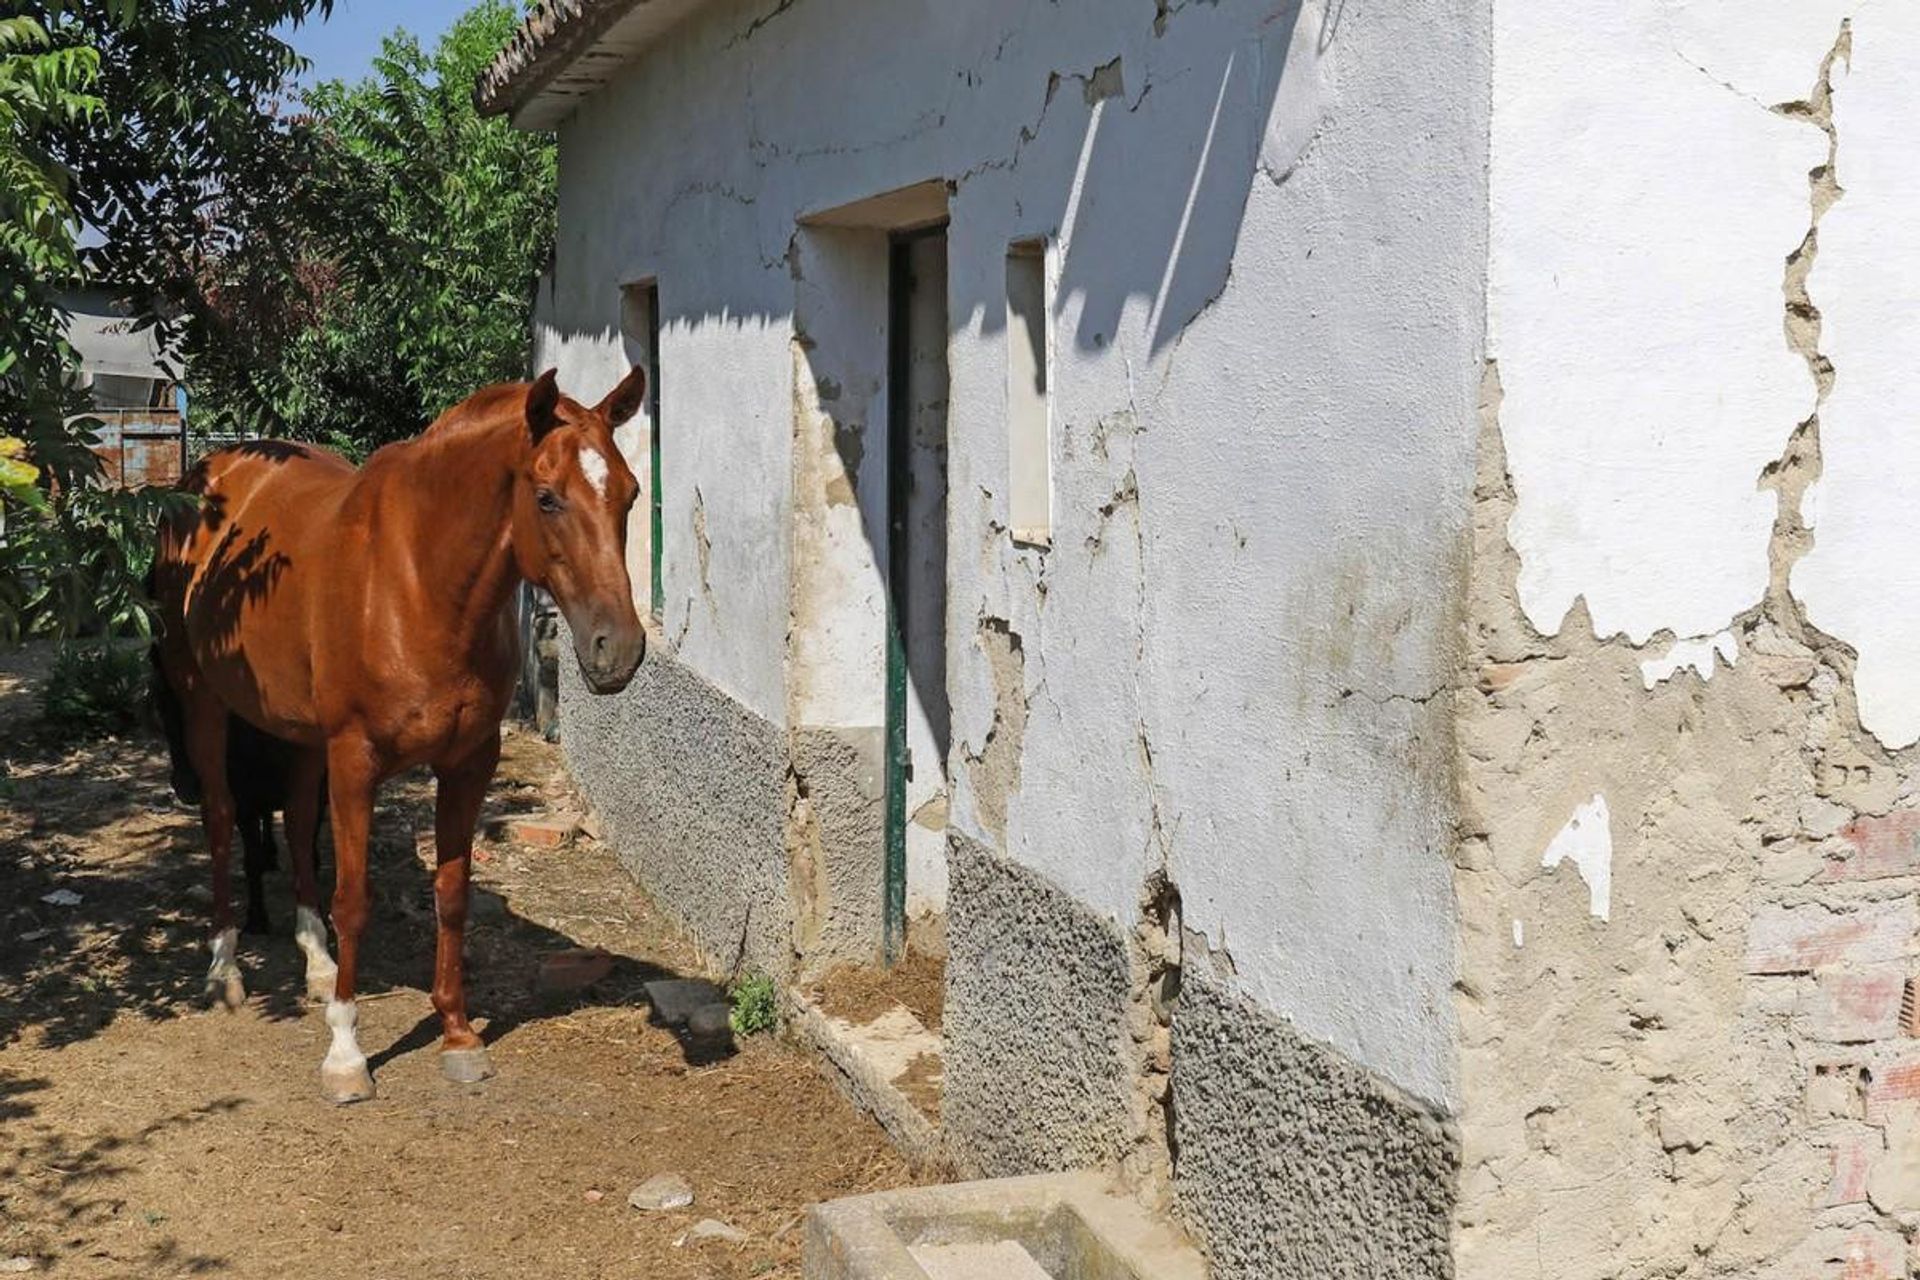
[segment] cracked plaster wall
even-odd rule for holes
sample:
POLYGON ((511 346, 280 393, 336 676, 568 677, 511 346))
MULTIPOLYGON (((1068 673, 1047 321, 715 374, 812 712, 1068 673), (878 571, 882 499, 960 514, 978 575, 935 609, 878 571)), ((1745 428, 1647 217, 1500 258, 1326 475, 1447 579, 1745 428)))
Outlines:
POLYGON ((1910 69, 1920 57, 1920 23, 1911 7, 1865 3, 1748 5, 1671 0, 1615 8, 1500 0, 1495 7, 1490 313, 1466 680, 1459 701, 1462 1147, 1455 1258, 1461 1276, 1905 1276, 1920 1197, 1920 1044, 1904 1028, 1901 999, 1914 972, 1920 787, 1914 752, 1912 436, 1904 425, 1918 324, 1891 296, 1913 281, 1910 69), (1592 876, 1611 886, 1601 911, 1592 876))
POLYGON ((607 381, 616 373, 617 284, 657 275, 662 308, 667 637, 683 661, 760 716, 783 725, 796 364, 787 340, 807 269, 796 218, 933 177, 951 182, 950 671, 954 822, 1129 929, 1151 872, 1178 883, 1189 928, 1231 957, 1243 993, 1413 1094, 1442 1104, 1452 1096, 1454 928, 1444 853, 1452 825, 1447 710, 1433 695, 1454 667, 1472 445, 1473 364, 1480 347, 1487 41, 1483 0, 1428 0, 1389 8, 1325 0, 945 5, 812 0, 718 4, 668 37, 561 127, 561 234, 555 270, 555 331, 569 358, 607 381), (1004 253, 1013 238, 1055 239, 1054 550, 1016 550, 1006 533, 1004 253), (1023 733, 988 744, 1004 705, 982 623, 1021 637, 1023 733), (690 514, 699 489, 712 561, 704 592, 696 577, 690 514), (1019 762, 976 774, 970 755, 1019 762))
MULTIPOLYGON (((877 0, 715 4, 667 38, 563 124, 552 342, 592 380, 617 375, 617 285, 657 276, 661 303, 667 614, 661 654, 691 676, 686 703, 758 748, 764 724, 786 734, 784 853, 795 943, 860 933, 868 916, 821 917, 821 901, 845 891, 828 806, 870 823, 873 795, 850 772, 870 755, 837 738, 802 762, 793 745, 814 728, 877 724, 854 682, 821 679, 874 652, 872 630, 808 627, 803 611, 873 600, 863 478, 882 441, 837 430, 874 396, 871 365, 825 367, 861 304, 836 309, 835 237, 805 216, 936 178, 949 184, 947 686, 952 717, 947 1128, 996 1169, 1113 1162, 1145 1193, 1175 1205, 1213 1253, 1221 1280, 1306 1274, 1328 1257, 1391 1275, 1432 1275, 1453 1195, 1453 1132, 1433 1117, 1456 1101, 1453 708, 1443 692, 1459 663, 1485 291, 1488 0, 881 3, 877 0), (1052 549, 1015 546, 1008 531, 1005 260, 1010 241, 1051 241, 1052 549), (1314 1164, 1314 1187, 1362 1186, 1406 1140, 1428 1153, 1376 1199, 1416 1228, 1368 1241, 1361 1194, 1297 1205, 1295 1237, 1251 1225, 1304 1182, 1282 1156, 1294 1135, 1340 1135, 1314 1164), (1179 974, 1204 957, 1212 998, 1181 1023, 1179 974), (830 591, 808 590, 812 548, 854 566, 830 591), (1333 1090, 1310 1078, 1323 1062, 1348 1064, 1333 1090), (1185 1071, 1193 1108, 1169 1113, 1185 1071), (743 716, 692 696, 718 690, 743 716)), ((644 822, 657 786, 602 764, 674 760, 674 786, 766 794, 764 758, 730 780, 730 759, 649 716, 630 694, 619 725, 650 743, 594 762, 591 792, 634 791, 644 822)), ((773 883, 766 832, 717 799, 690 806, 698 862, 731 824, 755 886, 773 883)), ((655 833, 614 825, 623 842, 666 850, 655 833)), ((686 876, 684 895, 702 910, 711 877, 686 876)))

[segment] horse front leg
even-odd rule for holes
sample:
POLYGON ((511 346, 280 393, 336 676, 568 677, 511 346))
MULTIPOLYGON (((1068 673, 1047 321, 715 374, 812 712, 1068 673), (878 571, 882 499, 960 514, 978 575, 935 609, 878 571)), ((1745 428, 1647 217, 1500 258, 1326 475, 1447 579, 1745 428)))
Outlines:
POLYGON ((333 997, 338 969, 328 949, 326 928, 319 911, 320 902, 315 872, 320 802, 326 774, 326 752, 320 748, 300 751, 289 774, 285 816, 296 903, 295 943, 303 954, 307 999, 325 1002, 333 997))
POLYGON ((321 1068, 322 1094, 340 1105, 374 1097, 374 1083, 357 1039, 357 1007, 355 999, 359 945, 369 912, 368 873, 368 841, 374 796, 378 777, 371 745, 359 738, 336 738, 328 744, 327 758, 336 872, 332 917, 338 941, 338 962, 333 994, 325 1012, 332 1039, 321 1068))
POLYGON ((486 1050, 467 1018, 464 982, 464 937, 469 905, 471 848, 480 808, 498 762, 500 744, 497 732, 457 766, 436 769, 436 869, 434 879, 437 925, 436 958, 432 1002, 443 1020, 442 1071, 446 1078, 461 1083, 474 1083, 494 1074, 486 1050))

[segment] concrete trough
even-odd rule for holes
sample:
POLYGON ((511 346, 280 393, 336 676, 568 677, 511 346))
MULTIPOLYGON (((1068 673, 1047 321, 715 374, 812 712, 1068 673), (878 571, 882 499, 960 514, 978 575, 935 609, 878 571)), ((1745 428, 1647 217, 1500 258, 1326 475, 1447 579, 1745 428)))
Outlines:
POLYGON ((808 1213, 803 1273, 806 1280, 1205 1280, 1208 1272, 1200 1256, 1173 1227, 1134 1200, 1112 1192, 1104 1178, 1093 1174, 1059 1174, 983 1181, 876 1193, 815 1206, 808 1213))

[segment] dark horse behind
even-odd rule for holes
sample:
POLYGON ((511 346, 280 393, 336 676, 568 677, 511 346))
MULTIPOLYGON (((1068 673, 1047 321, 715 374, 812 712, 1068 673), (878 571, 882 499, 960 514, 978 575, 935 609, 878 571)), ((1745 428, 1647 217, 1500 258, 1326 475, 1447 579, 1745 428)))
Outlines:
MULTIPOLYGON (((247 888, 247 910, 241 927, 244 934, 270 934, 271 916, 266 903, 264 876, 278 865, 278 854, 274 831, 274 817, 288 808, 298 748, 259 730, 239 716, 229 716, 225 771, 244 853, 243 862, 247 888)), ((184 721, 178 697, 165 677, 157 644, 150 649, 152 703, 168 743, 171 788, 182 803, 197 806, 203 802, 203 789, 187 752, 184 721)), ((321 809, 326 805, 322 784, 321 809)))

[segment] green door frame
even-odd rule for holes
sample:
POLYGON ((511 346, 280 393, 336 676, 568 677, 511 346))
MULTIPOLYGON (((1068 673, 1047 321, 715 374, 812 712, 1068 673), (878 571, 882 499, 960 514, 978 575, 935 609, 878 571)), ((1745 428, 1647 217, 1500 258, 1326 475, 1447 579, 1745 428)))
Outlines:
POLYGON ((908 674, 904 620, 907 614, 909 551, 907 520, 912 464, 912 401, 908 393, 912 361, 911 306, 914 287, 911 248, 918 241, 947 234, 946 220, 891 234, 889 244, 887 360, 887 640, 885 686, 885 865, 883 943, 886 962, 892 965, 905 955, 907 871, 906 848, 906 785, 911 775, 911 758, 907 740, 908 674))
POLYGON ((649 322, 647 339, 649 426, 650 610, 655 621, 663 619, 665 600, 663 573, 663 492, 661 476, 660 359, 660 338, 662 326, 658 283, 647 285, 649 322))

